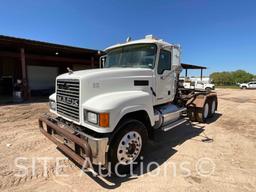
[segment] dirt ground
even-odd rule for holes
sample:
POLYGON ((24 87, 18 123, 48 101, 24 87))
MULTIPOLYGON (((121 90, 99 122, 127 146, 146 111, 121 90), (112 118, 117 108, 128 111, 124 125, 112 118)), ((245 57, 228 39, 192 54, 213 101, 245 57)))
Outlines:
POLYGON ((68 191, 106 191, 110 189, 116 191, 221 191, 256 191, 256 90, 226 90, 222 89, 217 91, 219 98, 219 105, 218 114, 208 122, 204 124, 188 124, 180 126, 166 133, 159 132, 153 142, 149 142, 143 162, 145 165, 140 169, 135 171, 137 176, 121 178, 111 178, 95 177, 88 173, 84 173, 68 159, 63 159, 64 155, 56 149, 56 146, 44 137, 38 130, 38 117, 47 111, 47 103, 37 103, 0 106, 0 191, 59 191, 63 192, 68 191), (64 167, 57 169, 56 158, 60 163, 64 167), (44 158, 50 158, 46 165, 44 170, 44 158), (154 162, 158 164, 148 168, 149 162, 154 162), (23 173, 28 173, 23 176, 19 175, 23 173))

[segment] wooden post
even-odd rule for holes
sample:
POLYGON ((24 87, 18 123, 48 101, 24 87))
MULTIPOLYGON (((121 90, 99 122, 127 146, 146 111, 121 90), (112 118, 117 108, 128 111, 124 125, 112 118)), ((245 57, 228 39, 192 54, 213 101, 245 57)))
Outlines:
POLYGON ((1 58, 0 60, 0 79, 3 75, 3 65, 1 61, 1 58))
POLYGON ((200 78, 201 76, 201 80, 202 82, 203 74, 203 69, 201 69, 201 73, 200 78))
POLYGON ((187 69, 185 69, 185 77, 187 77, 187 69))
POLYGON ((24 99, 28 99, 29 97, 28 83, 27 80, 27 71, 25 57, 25 52, 24 48, 21 48, 20 51, 21 60, 22 74, 22 90, 24 99))
POLYGON ((91 68, 94 68, 94 57, 92 55, 91 60, 91 68))

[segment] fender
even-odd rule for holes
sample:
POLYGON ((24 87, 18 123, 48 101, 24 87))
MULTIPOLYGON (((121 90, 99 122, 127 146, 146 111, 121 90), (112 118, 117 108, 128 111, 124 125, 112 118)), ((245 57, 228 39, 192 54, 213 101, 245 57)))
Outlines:
POLYGON ((143 91, 138 90, 140 91, 129 91, 113 92, 99 95, 92 98, 87 101, 82 105, 83 109, 84 109, 99 113, 104 113, 106 112, 110 114, 110 127, 108 128, 92 127, 90 126, 89 128, 93 129, 98 132, 105 133, 112 132, 115 128, 122 117, 127 114, 133 112, 142 110, 146 111, 149 117, 152 127, 155 123, 154 118, 154 113, 152 105, 152 96, 150 93, 143 91))

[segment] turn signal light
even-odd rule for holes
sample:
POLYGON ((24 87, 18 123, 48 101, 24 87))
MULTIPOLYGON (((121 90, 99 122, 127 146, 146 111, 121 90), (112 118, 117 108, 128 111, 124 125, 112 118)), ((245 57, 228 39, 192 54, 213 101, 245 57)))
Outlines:
POLYGON ((99 126, 102 127, 109 127, 109 114, 107 113, 100 113, 99 116, 99 126))

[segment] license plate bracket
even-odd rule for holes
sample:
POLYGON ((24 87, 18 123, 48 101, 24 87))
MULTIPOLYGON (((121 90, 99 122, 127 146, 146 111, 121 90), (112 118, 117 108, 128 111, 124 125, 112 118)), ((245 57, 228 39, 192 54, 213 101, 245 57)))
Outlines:
POLYGON ((74 151, 75 151, 75 143, 72 141, 66 138, 62 135, 58 133, 55 133, 54 136, 57 140, 68 147, 74 151))

